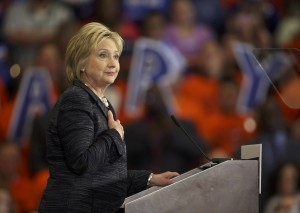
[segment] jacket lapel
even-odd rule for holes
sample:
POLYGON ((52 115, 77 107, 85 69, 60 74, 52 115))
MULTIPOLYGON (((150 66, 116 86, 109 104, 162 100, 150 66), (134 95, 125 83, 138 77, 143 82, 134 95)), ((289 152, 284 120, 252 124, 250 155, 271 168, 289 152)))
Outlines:
MULTIPOLYGON (((94 100, 97 104, 106 118, 108 119, 107 112, 108 114, 108 110, 104 104, 96 94, 88 87, 83 83, 81 81, 77 80, 76 79, 73 83, 74 85, 79 87, 86 91, 94 100)), ((113 113, 114 114, 115 114, 113 110, 112 109, 113 113)), ((110 101, 109 104, 111 107, 110 101)))

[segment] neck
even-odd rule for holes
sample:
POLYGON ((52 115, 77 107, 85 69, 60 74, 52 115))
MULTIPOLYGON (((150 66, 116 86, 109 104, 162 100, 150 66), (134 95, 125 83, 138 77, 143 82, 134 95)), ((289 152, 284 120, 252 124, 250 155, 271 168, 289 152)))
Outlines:
POLYGON ((96 86, 92 83, 94 82, 92 81, 87 77, 89 76, 85 76, 82 80, 82 82, 94 92, 100 99, 104 97, 104 93, 107 87, 108 86, 102 87, 96 86))
POLYGON ((104 93, 106 88, 97 88, 95 87, 91 84, 87 82, 83 83, 92 90, 100 99, 104 97, 104 93))

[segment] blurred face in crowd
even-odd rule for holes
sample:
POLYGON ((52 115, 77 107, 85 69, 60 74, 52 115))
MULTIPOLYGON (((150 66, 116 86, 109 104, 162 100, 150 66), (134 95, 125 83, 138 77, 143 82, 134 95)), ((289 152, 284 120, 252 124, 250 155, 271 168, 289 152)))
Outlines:
POLYGON ((227 113, 231 113, 236 112, 236 109, 237 101, 239 93, 239 89, 238 85, 235 84, 230 82, 225 82, 224 84, 223 82, 220 88, 220 106, 223 112, 227 113))
POLYGON ((201 52, 201 57, 203 61, 203 63, 202 63, 204 71, 208 78, 217 80, 220 79, 221 76, 224 68, 224 61, 223 50, 217 42, 208 42, 203 48, 201 52))
POLYGON ((179 24, 193 24, 194 22, 195 16, 195 12, 192 3, 188 0, 176 0, 173 5, 172 12, 172 17, 175 22, 179 24))
POLYGON ((241 40, 247 42, 252 42, 254 34, 256 33, 259 26, 259 19, 257 15, 257 14, 252 11, 239 11, 238 13, 234 15, 231 23, 230 24, 231 27, 234 32, 238 35, 240 41, 241 40))
POLYGON ((84 70, 85 75, 83 79, 84 83, 88 83, 93 87, 104 89, 108 86, 113 83, 117 77, 120 68, 119 61, 119 56, 120 54, 114 41, 109 38, 105 38, 107 39, 102 40, 98 46, 95 51, 94 51, 88 56, 85 69, 84 70))
POLYGON ((154 39, 159 40, 162 38, 164 31, 165 21, 163 16, 159 14, 152 14, 147 17, 144 23, 144 27, 143 25, 144 31, 143 29, 145 37, 146 36, 154 39))
POLYGON ((50 75, 52 79, 52 80, 56 81, 58 77, 57 75, 59 74, 62 69, 63 65, 62 55, 61 55, 58 47, 53 43, 48 43, 41 47, 40 51, 39 52, 39 57, 37 62, 39 66, 46 68, 50 75))

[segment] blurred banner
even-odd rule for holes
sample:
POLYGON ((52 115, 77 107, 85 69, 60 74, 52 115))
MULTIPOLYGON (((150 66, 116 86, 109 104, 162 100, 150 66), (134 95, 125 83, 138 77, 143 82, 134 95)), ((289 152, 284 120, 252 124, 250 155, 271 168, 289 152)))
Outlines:
POLYGON ((300 109, 300 49, 283 49, 279 48, 265 49, 259 49, 257 48, 252 51, 257 63, 259 64, 261 69, 266 73, 270 83, 271 83, 285 104, 289 107, 293 109, 300 109), (271 69, 277 72, 280 76, 276 79, 272 78, 271 72, 267 71, 271 69), (278 61, 270 67, 268 61, 278 61))
MULTIPOLYGON (((235 42, 233 46, 234 53, 238 64, 243 74, 243 81, 241 87, 238 103, 238 111, 242 113, 246 113, 254 109, 265 101, 271 82, 274 82, 281 77, 286 70, 291 66, 291 61, 289 57, 285 54, 278 52, 278 54, 274 54, 270 57, 261 57, 257 58, 253 53, 254 48, 250 45, 245 43, 235 42)), ((256 54, 258 57, 260 50, 256 49, 257 50, 256 54)))
POLYGON ((27 69, 22 79, 17 95, 12 114, 10 121, 8 132, 8 138, 12 139, 21 144, 28 136, 30 134, 32 121, 37 114, 41 114, 47 112, 52 108, 54 100, 52 91, 53 93, 52 83, 50 77, 48 73, 45 69, 39 68, 32 68, 28 70, 27 69))
POLYGON ((156 85, 160 90, 165 105, 170 113, 174 113, 176 106, 174 95, 173 95, 171 86, 178 78, 180 76, 186 65, 184 57, 174 48, 160 41, 142 38, 135 42, 133 57, 129 77, 128 88, 125 103, 125 113, 130 116, 133 115, 139 111, 143 105, 145 100, 145 94, 151 85, 156 85))

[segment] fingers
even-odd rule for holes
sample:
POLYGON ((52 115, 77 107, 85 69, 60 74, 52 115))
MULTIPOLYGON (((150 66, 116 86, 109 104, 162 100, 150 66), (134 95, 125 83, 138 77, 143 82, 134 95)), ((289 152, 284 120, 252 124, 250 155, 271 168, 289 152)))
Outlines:
POLYGON ((170 185, 170 184, 174 183, 174 180, 171 179, 177 176, 179 176, 179 173, 175 172, 166 172, 164 173, 165 183, 166 185, 170 185))
POLYGON ((124 131, 123 127, 120 122, 120 120, 114 120, 114 118, 112 113, 109 109, 108 114, 108 124, 109 128, 113 128, 117 130, 119 133, 122 139, 123 141, 124 139, 124 131))
POLYGON ((114 121, 113 115, 111 111, 109 109, 108 114, 108 119, 109 121, 112 120, 114 121))
POLYGON ((170 179, 166 179, 164 180, 162 185, 164 186, 169 185, 174 183, 174 181, 170 179))
POLYGON ((177 176, 180 174, 176 172, 168 172, 170 171, 159 174, 154 174, 151 180, 152 180, 152 185, 160 186, 164 186, 169 185, 175 182, 172 178, 177 176))
POLYGON ((166 172, 166 177, 168 178, 172 178, 180 175, 178 174, 180 173, 174 172, 166 172))

